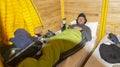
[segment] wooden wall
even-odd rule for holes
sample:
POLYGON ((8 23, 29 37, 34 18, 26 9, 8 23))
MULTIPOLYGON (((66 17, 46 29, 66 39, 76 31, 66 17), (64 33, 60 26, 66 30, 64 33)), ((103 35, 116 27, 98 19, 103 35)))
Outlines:
MULTIPOLYGON (((69 24, 72 20, 76 19, 79 13, 84 12, 86 15, 89 23, 90 22, 94 22, 98 21, 99 23, 101 16, 102 4, 102 0, 63 0, 65 1, 64 5, 65 3, 64 7, 65 5, 64 9, 65 7, 65 16, 67 20, 67 24, 69 24)), ((34 0, 34 2, 37 8, 38 12, 40 15, 42 20, 43 26, 44 33, 45 31, 46 33, 48 29, 53 30, 51 31, 56 31, 60 29, 61 21, 62 17, 61 19, 61 11, 60 0, 34 0)), ((105 33, 113 32, 116 33, 120 33, 120 28, 119 30, 120 26, 119 28, 120 24, 120 12, 119 14, 120 10, 120 1, 118 0, 109 0, 108 11, 106 28, 105 33)))
POLYGON ((106 34, 110 32, 112 32, 116 34, 120 34, 120 0, 109 0, 108 11, 107 19, 106 30, 105 29, 106 34))
POLYGON ((33 1, 35 5, 37 10, 38 10, 38 12, 41 17, 43 25, 43 30, 45 34, 47 31, 47 30, 56 31, 60 29, 61 21, 61 6, 60 8, 61 4, 60 6, 60 0, 35 0, 33 1))
POLYGON ((99 21, 100 19, 101 13, 101 9, 102 5, 101 7, 102 3, 102 0, 65 0, 65 17, 67 18, 67 22, 69 22, 77 18, 78 14, 82 12, 84 12, 86 15, 89 23, 90 22, 99 21))
MULTIPOLYGON (((90 22, 98 21, 100 20, 101 10, 101 6, 102 8, 101 4, 102 4, 101 0, 64 0, 65 2, 64 9, 65 7, 65 16, 67 19, 68 24, 77 17, 79 13, 84 12, 86 15, 89 23, 90 22)), ((34 2, 37 8, 39 14, 40 14, 44 28, 44 32, 45 32, 49 29, 53 31, 56 31, 60 29, 61 21, 62 17, 61 19, 61 11, 60 0, 34 0, 34 2)))

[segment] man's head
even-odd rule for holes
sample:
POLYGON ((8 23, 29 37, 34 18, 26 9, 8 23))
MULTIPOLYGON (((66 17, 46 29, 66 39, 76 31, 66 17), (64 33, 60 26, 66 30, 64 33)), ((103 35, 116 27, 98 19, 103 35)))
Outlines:
POLYGON ((86 17, 84 13, 80 13, 77 18, 77 20, 76 20, 78 24, 85 24, 87 21, 86 17))

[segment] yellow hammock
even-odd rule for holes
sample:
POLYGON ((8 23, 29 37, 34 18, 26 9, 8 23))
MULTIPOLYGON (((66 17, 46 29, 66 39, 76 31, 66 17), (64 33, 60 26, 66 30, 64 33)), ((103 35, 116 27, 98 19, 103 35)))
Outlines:
POLYGON ((3 42, 7 44, 10 44, 9 40, 8 42, 9 38, 14 37, 14 31, 19 28, 23 28, 27 30, 31 35, 34 35, 34 29, 37 27, 42 26, 42 24, 40 20, 40 18, 36 10, 35 9, 33 4, 31 0, 1 0, 0 3, 0 23, 2 30, 2 34, 3 42))

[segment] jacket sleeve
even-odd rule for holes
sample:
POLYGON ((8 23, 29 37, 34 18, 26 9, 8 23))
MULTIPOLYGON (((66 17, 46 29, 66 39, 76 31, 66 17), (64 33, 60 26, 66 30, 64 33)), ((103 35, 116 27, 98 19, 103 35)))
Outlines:
POLYGON ((92 39, 91 32, 90 28, 86 26, 85 25, 85 30, 83 30, 81 31, 83 39, 85 39, 85 41, 90 41, 92 39))

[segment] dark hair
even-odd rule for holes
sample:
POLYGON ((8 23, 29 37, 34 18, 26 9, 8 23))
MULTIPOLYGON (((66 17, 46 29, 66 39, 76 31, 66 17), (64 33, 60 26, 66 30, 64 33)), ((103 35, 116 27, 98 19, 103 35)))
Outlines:
POLYGON ((86 16, 84 13, 80 13, 78 16, 76 22, 77 20, 77 25, 78 23, 78 18, 80 17, 84 17, 85 18, 85 22, 84 23, 88 22, 87 21, 86 16))

